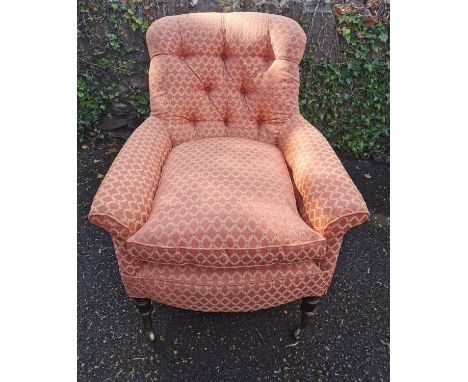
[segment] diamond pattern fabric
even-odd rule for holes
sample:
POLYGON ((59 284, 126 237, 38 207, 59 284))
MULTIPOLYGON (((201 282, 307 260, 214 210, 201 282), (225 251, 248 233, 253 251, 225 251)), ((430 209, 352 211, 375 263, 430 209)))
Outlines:
POLYGON ((192 14, 164 17, 154 22, 147 32, 148 49, 151 57, 149 86, 152 116, 167 120, 173 145, 177 145, 189 140, 223 136, 248 138, 276 144, 279 132, 293 112, 299 112, 297 103, 299 79, 298 63, 305 47, 306 37, 299 25, 291 19, 276 15, 246 12, 223 14, 214 13, 192 14))
POLYGON ((161 170, 165 160, 171 149, 171 144, 169 136, 163 128, 161 121, 151 117, 138 127, 126 143, 116 158, 103 181, 94 199, 89 216, 91 222, 106 229, 114 236, 126 238, 138 230, 147 220, 152 207, 154 195, 158 183, 161 170))
POLYGON ((303 218, 318 232, 328 237, 344 234, 348 229, 367 220, 368 216, 368 210, 362 197, 333 150, 322 134, 299 114, 295 114, 291 119, 288 129, 283 129, 279 142, 279 148, 283 152, 286 162, 291 169, 295 185, 298 189, 303 218))
POLYGON ((299 262, 323 257, 326 249, 326 240, 312 229, 302 220, 297 211, 291 180, 281 152, 272 145, 243 138, 226 138, 222 137, 190 141, 174 148, 168 157, 162 173, 152 212, 146 224, 126 242, 130 254, 142 260, 171 264, 190 264, 215 267, 227 267, 265 265, 277 263, 299 262))
POLYGON ((279 305, 306 296, 320 296, 326 293, 333 275, 344 234, 352 227, 368 220, 368 211, 363 199, 325 138, 299 114, 298 103, 299 75, 298 64, 302 57, 306 39, 301 27, 291 19, 276 15, 243 12, 226 14, 204 13, 164 17, 154 22, 147 31, 147 43, 151 60, 149 72, 151 115, 130 137, 115 160, 94 198, 89 217, 90 221, 105 229, 112 235, 120 273, 128 295, 132 297, 145 297, 181 308, 205 311, 250 311, 279 305))

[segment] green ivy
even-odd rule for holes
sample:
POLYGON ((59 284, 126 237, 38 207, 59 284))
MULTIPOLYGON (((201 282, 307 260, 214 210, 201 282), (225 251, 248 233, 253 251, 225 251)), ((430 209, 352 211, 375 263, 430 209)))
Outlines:
POLYGON ((147 90, 135 89, 128 89, 128 94, 123 95, 119 88, 119 80, 133 76, 147 75, 147 69, 141 67, 133 54, 146 54, 144 50, 145 34, 150 23, 139 15, 137 6, 142 2, 138 0, 130 2, 110 1, 109 3, 96 0, 79 1, 78 30, 78 38, 86 38, 90 46, 87 50, 78 48, 78 137, 81 142, 87 135, 96 133, 96 126, 100 118, 109 113, 109 106, 112 101, 129 100, 133 108, 131 118, 143 119, 149 115, 149 96, 147 90), (135 33, 137 47, 128 45, 125 40, 125 31, 127 26, 135 33), (103 33, 97 34, 95 29, 100 27, 104 29, 103 33), (92 55, 92 59, 86 59, 88 52, 92 55))
POLYGON ((78 98, 78 137, 81 142, 84 138, 85 132, 91 130, 95 125, 100 117, 106 109, 107 103, 112 101, 120 95, 117 84, 114 82, 107 80, 98 81, 91 73, 83 73, 78 80, 78 90, 77 94, 78 98))
POLYGON ((146 91, 140 91, 136 92, 131 95, 129 100, 132 106, 134 111, 138 117, 142 119, 148 117, 150 111, 149 111, 148 107, 149 93, 146 91))
POLYGON ((384 159, 388 158, 389 152, 389 76, 390 78, 388 31, 384 24, 378 23, 369 27, 364 26, 362 16, 351 12, 338 17, 338 30, 342 38, 342 56, 339 62, 330 63, 324 62, 316 63, 310 48, 306 53, 301 65, 300 109, 305 118, 320 129, 335 148, 354 157, 384 159))

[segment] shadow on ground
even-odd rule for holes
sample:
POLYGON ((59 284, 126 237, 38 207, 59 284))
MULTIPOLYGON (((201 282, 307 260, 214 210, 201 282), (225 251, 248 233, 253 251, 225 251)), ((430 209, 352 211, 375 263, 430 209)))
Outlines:
POLYGON ((203 313, 182 310, 155 303, 153 317, 158 337, 156 344, 152 345, 147 342, 141 330, 141 322, 132 300, 127 298, 119 275, 110 237, 102 230, 90 224, 86 218, 91 202, 100 182, 100 174, 105 174, 120 147, 118 143, 103 143, 78 150, 78 380, 83 381, 301 381, 389 381, 389 165, 367 161, 345 160, 344 164, 363 195, 371 212, 371 218, 369 222, 349 232, 345 238, 334 279, 327 295, 322 299, 312 326, 297 344, 292 338, 291 331, 299 319, 299 302, 293 302, 283 306, 251 313, 203 313))

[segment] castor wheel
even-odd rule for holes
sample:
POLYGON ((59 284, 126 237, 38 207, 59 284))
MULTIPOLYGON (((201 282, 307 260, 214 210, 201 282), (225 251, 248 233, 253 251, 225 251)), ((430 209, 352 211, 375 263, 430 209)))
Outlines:
POLYGON ((302 299, 300 308, 301 310, 301 321, 299 326, 293 331, 293 335, 294 339, 299 340, 300 336, 305 329, 310 326, 314 312, 317 306, 319 301, 319 297, 306 297, 302 299))
POLYGON ((293 332, 293 336, 295 340, 298 340, 306 328, 309 327, 313 316, 313 312, 306 312, 302 311, 301 318, 301 322, 299 326, 293 332))
POLYGON ((141 316, 146 335, 150 343, 154 343, 156 340, 156 336, 153 330, 152 317, 151 318, 152 312, 152 307, 151 300, 147 298, 136 298, 134 299, 141 316))
POLYGON ((299 339, 301 334, 303 331, 304 330, 300 328, 296 328, 293 332, 293 336, 295 340, 298 340, 299 339))

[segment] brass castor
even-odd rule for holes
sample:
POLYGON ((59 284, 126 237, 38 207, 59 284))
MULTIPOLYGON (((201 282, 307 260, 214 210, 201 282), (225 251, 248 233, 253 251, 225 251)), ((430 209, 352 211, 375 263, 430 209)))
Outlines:
POLYGON ((143 321, 143 325, 147 335, 147 337, 150 343, 154 343, 156 340, 156 336, 153 330, 152 317, 152 304, 150 299, 146 298, 134 298, 137 308, 141 316, 143 321))
POLYGON ((295 329, 293 333, 293 337, 297 340, 299 339, 301 334, 310 324, 316 308, 320 300, 320 297, 303 297, 300 307, 301 311, 301 321, 299 327, 295 329))

